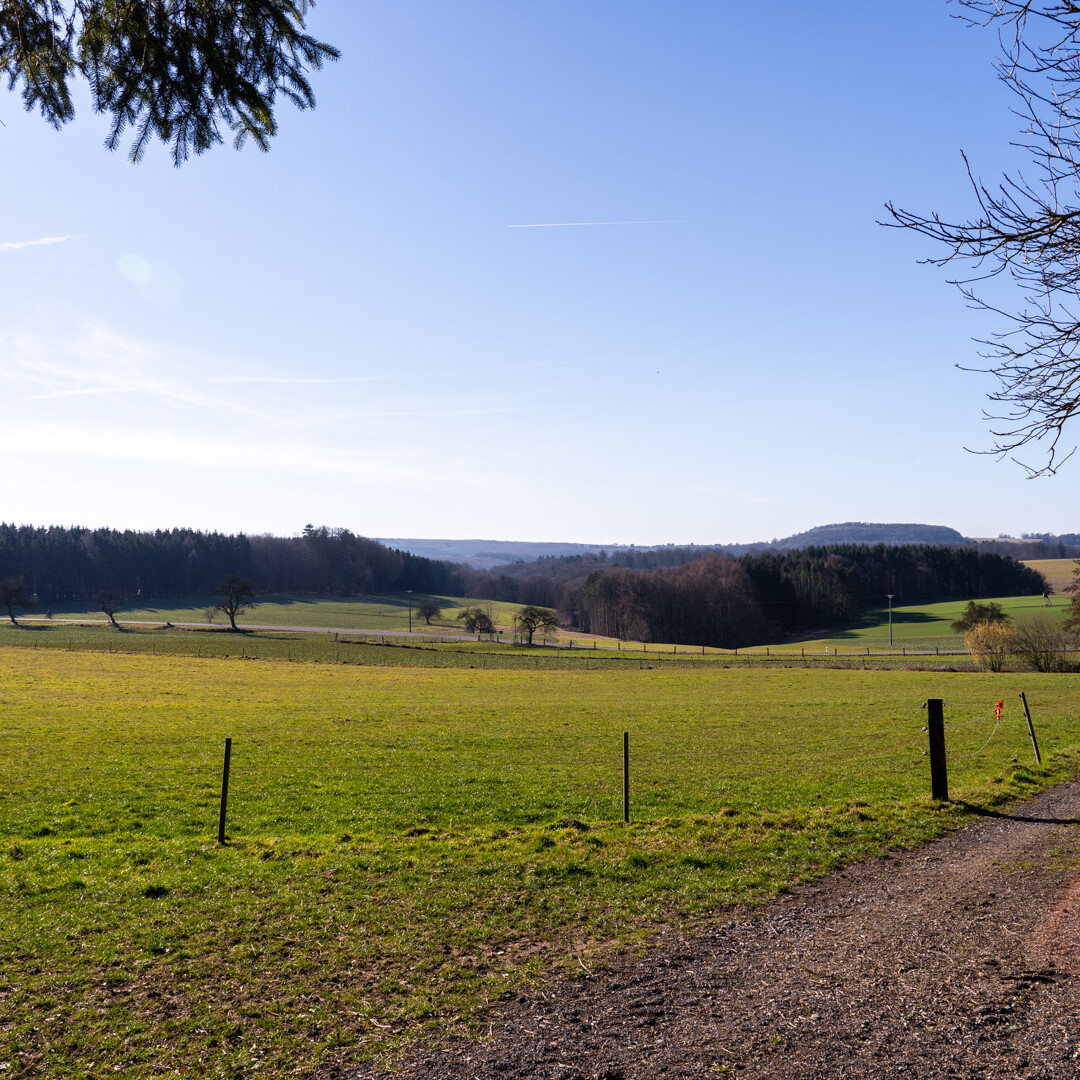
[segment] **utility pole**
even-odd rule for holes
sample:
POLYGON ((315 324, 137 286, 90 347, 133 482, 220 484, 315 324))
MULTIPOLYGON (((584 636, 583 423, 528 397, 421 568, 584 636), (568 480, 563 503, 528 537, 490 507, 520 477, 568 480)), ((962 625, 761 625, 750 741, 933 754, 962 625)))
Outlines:
POLYGON ((891 649, 893 646, 893 636, 892 613, 892 600, 895 594, 887 594, 889 605, 889 645, 891 649))
POLYGON ((408 596, 408 628, 410 635, 412 631, 411 614, 411 601, 413 590, 409 589, 407 590, 408 596))

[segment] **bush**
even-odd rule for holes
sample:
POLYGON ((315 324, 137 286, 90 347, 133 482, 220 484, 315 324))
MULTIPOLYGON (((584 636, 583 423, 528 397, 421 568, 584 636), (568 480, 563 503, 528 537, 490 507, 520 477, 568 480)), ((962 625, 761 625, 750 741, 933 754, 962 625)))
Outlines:
POLYGON ((982 624, 1007 623, 1009 618, 1004 612, 999 604, 994 602, 980 603, 976 601, 969 601, 962 616, 950 624, 953 631, 959 633, 965 633, 982 624))
POLYGON ((992 672, 1000 672, 1003 668, 1008 656, 1016 650, 1017 631, 1003 621, 992 621, 979 624, 970 629, 965 636, 965 646, 975 662, 981 667, 992 672))
POLYGON ((1075 645, 1075 636, 1064 625, 1060 619, 1041 613, 1029 617, 1018 623, 1015 628, 1014 652, 1037 672, 1048 672, 1064 670, 1067 665, 1066 652, 1075 645))

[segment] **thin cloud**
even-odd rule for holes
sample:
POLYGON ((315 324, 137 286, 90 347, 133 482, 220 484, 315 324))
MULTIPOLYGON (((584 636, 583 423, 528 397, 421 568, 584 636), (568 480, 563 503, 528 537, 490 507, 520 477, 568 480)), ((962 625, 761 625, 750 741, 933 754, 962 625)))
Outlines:
POLYGON ((591 221, 577 222, 535 223, 509 225, 505 227, 512 229, 583 227, 669 224, 699 224, 710 223, 708 219, 704 220, 688 219, 649 219, 645 220, 591 221))
POLYGON ((112 394, 123 394, 143 392, 146 388, 141 386, 117 386, 113 387, 96 387, 80 389, 64 390, 48 393, 28 395, 27 400, 44 400, 91 395, 112 394))
POLYGON ((306 441, 284 440, 276 433, 223 436, 196 430, 172 431, 135 425, 125 428, 125 439, 116 439, 114 425, 25 420, 0 426, 0 453, 24 452, 27 445, 35 446, 34 467, 42 475, 53 475, 43 461, 52 460, 63 462, 66 476, 68 463, 92 461, 114 464, 126 471, 161 466, 181 469, 186 475, 199 474, 197 483, 215 490, 219 483, 232 484, 242 475, 252 481, 279 483, 282 476, 305 477, 313 487, 327 481, 363 484, 366 491, 407 489, 440 493, 462 484, 481 490, 512 489, 512 480, 485 463, 463 472, 459 462, 432 463, 404 446, 388 452, 385 444, 369 449, 360 446, 344 449, 306 441))
POLYGON ((47 237, 30 240, 14 242, 0 242, 0 251, 5 251, 20 250, 25 248, 41 246, 46 246, 64 243, 78 237, 74 234, 56 237, 47 237))
POLYGON ((117 395, 134 396, 144 395, 175 407, 196 408, 231 416, 245 416, 263 420, 274 419, 270 414, 224 392, 201 389, 172 374, 218 361, 184 349, 141 341, 101 328, 91 328, 83 336, 65 341, 54 341, 28 334, 6 339, 0 334, 0 355, 5 355, 5 363, 0 369, 0 380, 24 386, 28 391, 25 401, 117 395))
POLYGON ((290 385, 299 384, 322 385, 334 385, 394 380, 403 377, 394 375, 377 375, 375 376, 349 377, 336 378, 332 377, 288 377, 266 376, 226 376, 216 377, 206 380, 211 383, 232 384, 277 384, 290 385))

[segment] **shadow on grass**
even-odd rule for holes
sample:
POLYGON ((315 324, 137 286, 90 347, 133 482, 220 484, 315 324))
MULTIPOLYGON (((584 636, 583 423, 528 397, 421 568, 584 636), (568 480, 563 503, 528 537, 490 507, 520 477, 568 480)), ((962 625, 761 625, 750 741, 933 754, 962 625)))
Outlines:
POLYGON ((1037 824, 1064 825, 1080 825, 1080 819, 1072 818, 1052 818, 1027 815, 1020 813, 1007 813, 970 803, 963 800, 956 800, 954 804, 977 816, 1037 824))
MULTIPOLYGON (((863 642, 866 631, 879 631, 883 636, 888 634, 888 611, 873 611, 868 613, 864 619, 855 624, 850 624, 841 629, 831 628, 810 632, 793 639, 793 643, 803 640, 817 640, 824 635, 831 641, 853 640, 863 642)), ((893 609, 893 628, 903 625, 911 627, 920 625, 941 624, 943 637, 950 635, 949 620, 922 612, 906 612, 893 609)))

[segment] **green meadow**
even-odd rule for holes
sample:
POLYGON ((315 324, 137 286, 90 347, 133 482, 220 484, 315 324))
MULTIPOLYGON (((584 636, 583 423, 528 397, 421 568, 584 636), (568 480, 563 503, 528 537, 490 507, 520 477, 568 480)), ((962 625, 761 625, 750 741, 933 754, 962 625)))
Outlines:
MULTIPOLYGON (((367 641, 380 634, 395 635, 409 629, 409 595, 399 593, 353 598, 327 598, 304 596, 267 596, 237 619, 241 627, 289 627, 297 630, 326 629, 367 641)), ((780 657, 824 656, 827 646, 830 656, 854 657, 890 651, 888 607, 869 609, 857 624, 793 640, 738 650, 741 655, 780 657)), ((892 616, 892 650, 956 652, 963 649, 963 636, 952 631, 950 624, 962 614, 966 600, 893 607, 892 616)), ((207 631, 223 630, 228 621, 218 612, 211 624, 205 614, 216 602, 212 597, 190 600, 162 601, 151 607, 125 608, 116 615, 119 620, 152 624, 194 624, 207 631)), ((729 656, 730 651, 657 643, 624 642, 564 629, 555 637, 536 640, 619 651, 635 657, 651 650, 654 656, 729 656)), ((311 659, 344 659, 341 649, 310 642, 310 634, 255 632, 263 644, 246 649, 262 655, 311 659), (276 638, 279 644, 291 639, 293 646, 268 644, 276 638)), ((444 611, 428 625, 416 615, 414 595, 412 615, 413 636, 436 639, 462 636, 462 627, 456 615, 467 606, 487 606, 490 602, 457 597, 436 597, 444 611)), ((995 598, 1013 620, 1044 614, 1063 619, 1070 601, 1057 585, 1048 607, 1040 596, 995 598)), ((106 618, 94 604, 56 605, 51 621, 38 610, 20 620, 33 630, 66 626, 69 619, 89 624, 106 623, 106 618)), ((159 639, 156 646, 167 652, 226 654, 243 653, 245 648, 206 636, 185 640, 179 632, 169 644, 159 639)), ((513 617, 518 605, 496 603, 489 605, 505 642, 513 640, 513 617)), ((1033 565, 1059 584, 1070 576, 1076 560, 1045 560, 1033 565)), ((48 640, 54 646, 66 632, 76 648, 85 643, 97 649, 97 640, 65 629, 48 640)), ((136 650, 156 648, 145 638, 122 643, 117 639, 105 648, 136 650)), ((10 636, 10 624, 0 625, 0 643, 24 643, 10 636)))
MULTIPOLYGON (((319 597, 296 595, 271 595, 258 597, 256 606, 238 616, 238 624, 367 631, 406 631, 411 620, 413 631, 462 632, 456 615, 465 607, 479 605, 487 609, 488 601, 438 596, 429 597, 443 605, 443 613, 428 625, 417 613, 417 603, 429 596, 402 592, 359 597, 319 597)), ((214 609, 220 597, 155 600, 150 606, 126 605, 115 613, 118 620, 157 623, 196 623, 211 626, 228 626, 228 619, 217 611, 212 622, 207 617, 207 609, 214 609)), ((97 603, 56 604, 51 608, 54 618, 107 622, 97 603)), ((497 626, 510 628, 516 605, 491 602, 497 626)), ((43 613, 37 608, 30 615, 33 622, 42 621, 43 613)))
POLYGON ((1080 676, 630 664, 588 668, 554 649, 543 668, 482 666, 499 647, 480 646, 467 667, 447 650, 442 666, 398 666, 0 646, 0 1065, 9 1076, 281 1076, 335 1062, 390 1061, 405 1045, 478 1028, 487 1004, 541 981, 584 974, 617 948, 639 948, 659 923, 689 924, 740 903, 756 903, 839 864, 914 844, 1080 770, 1075 709, 1080 676), (952 804, 930 801, 921 704, 930 696, 945 698, 952 804), (233 739, 226 845, 216 843, 223 739, 233 739), (1036 769, 1016 696, 1024 689, 1031 703, 1045 759, 1036 769), (622 823, 622 732, 630 732, 631 823, 622 823), (1007 701, 1000 726, 992 717, 998 699, 1007 701))
MULTIPOLYGON (((932 650, 936 648, 954 650, 964 648, 963 635, 953 632, 950 624, 961 616, 968 601, 948 601, 937 603, 894 607, 892 611, 893 649, 932 650)), ((819 651, 827 645, 841 653, 863 649, 884 650, 889 649, 889 613, 886 607, 868 610, 859 624, 797 642, 797 646, 819 651)), ((1048 607, 1040 596, 994 598, 1006 614, 1015 621, 1042 615, 1062 620, 1069 609, 1069 596, 1053 595, 1048 607)))

